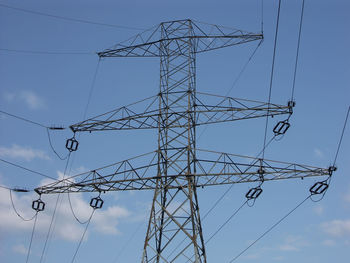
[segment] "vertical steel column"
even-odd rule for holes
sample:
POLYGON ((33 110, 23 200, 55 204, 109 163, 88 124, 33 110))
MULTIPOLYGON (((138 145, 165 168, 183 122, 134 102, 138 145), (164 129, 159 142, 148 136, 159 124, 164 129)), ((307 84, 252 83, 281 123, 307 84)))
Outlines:
POLYGON ((206 258, 202 233, 195 183, 196 162, 195 153, 195 142, 196 138, 195 131, 196 116, 195 111, 196 84, 195 67, 195 46, 192 41, 193 31, 190 20, 161 23, 161 30, 162 40, 160 44, 160 77, 158 143, 158 179, 154 195, 144 247, 142 262, 206 262, 206 258), (167 189, 170 183, 179 185, 178 189, 167 189), (184 109, 187 114, 178 114, 179 109, 184 109), (175 174, 177 177, 167 177, 175 174))

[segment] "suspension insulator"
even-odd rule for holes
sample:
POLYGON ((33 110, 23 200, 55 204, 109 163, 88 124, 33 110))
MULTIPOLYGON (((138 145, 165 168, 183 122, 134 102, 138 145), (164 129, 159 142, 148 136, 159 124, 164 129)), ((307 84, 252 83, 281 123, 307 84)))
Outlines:
POLYGON ((71 152, 76 151, 78 149, 78 145, 79 145, 78 141, 73 137, 74 138, 67 139, 66 144, 66 148, 71 152))
POLYGON ((323 182, 318 182, 313 185, 309 190, 312 195, 314 195, 321 194, 325 192, 329 186, 326 181, 321 181, 323 182))
POLYGON ((279 121, 274 128, 273 131, 277 137, 277 135, 280 135, 285 134, 288 129, 289 129, 290 125, 290 123, 286 120, 284 121, 279 121))
POLYGON ((255 199, 259 197, 263 190, 261 189, 263 188, 257 187, 253 188, 251 188, 246 194, 246 198, 249 200, 255 199))
POLYGON ((95 209, 99 209, 102 208, 104 201, 98 196, 99 197, 92 198, 90 202, 90 206, 95 209))
POLYGON ((38 212, 43 211, 45 208, 45 203, 39 198, 38 200, 34 200, 32 203, 32 209, 38 212))
POLYGON ((333 166, 331 166, 328 168, 328 172, 330 176, 334 173, 333 172, 337 170, 337 167, 333 166))

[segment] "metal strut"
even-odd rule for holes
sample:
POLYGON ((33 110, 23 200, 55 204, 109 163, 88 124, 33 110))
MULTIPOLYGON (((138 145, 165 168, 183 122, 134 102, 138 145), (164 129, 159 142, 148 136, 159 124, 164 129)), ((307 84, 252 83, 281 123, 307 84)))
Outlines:
MULTIPOLYGON (((196 143, 196 126, 280 115, 292 115, 295 102, 291 101, 284 105, 227 97, 197 92, 196 85, 196 54, 217 49, 263 39, 262 35, 213 25, 203 24, 186 19, 161 23, 156 29, 139 34, 125 42, 116 45, 97 54, 101 57, 160 57, 160 87, 158 95, 142 100, 137 103, 122 107, 70 126, 72 132, 143 129, 155 129, 158 133, 158 146, 156 151, 84 173, 37 188, 35 191, 40 194, 74 192, 96 192, 142 190, 153 190, 154 192, 142 256, 142 263, 177 262, 186 262, 207 263, 207 258, 201 223, 197 187, 241 183, 259 182, 259 186, 249 190, 245 198, 253 201, 262 194, 261 184, 268 181, 317 176, 328 176, 336 170, 332 168, 321 168, 304 165, 260 159, 245 156, 200 149, 196 143), (143 106, 145 110, 138 111, 143 106)), ((275 133, 283 135, 289 127, 288 120, 280 123, 275 129, 275 133)), ((66 142, 67 149, 72 152, 77 150, 78 144, 74 136, 66 142)), ((103 201, 99 196, 91 200, 90 205, 95 209, 102 208, 103 201)), ((319 194, 325 186, 317 186, 311 190, 319 194)))

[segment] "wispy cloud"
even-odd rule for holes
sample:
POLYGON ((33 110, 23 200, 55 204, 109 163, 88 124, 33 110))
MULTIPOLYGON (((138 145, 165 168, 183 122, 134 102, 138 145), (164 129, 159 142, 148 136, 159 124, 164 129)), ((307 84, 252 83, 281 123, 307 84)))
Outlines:
POLYGON ((3 93, 3 97, 7 102, 12 103, 24 103, 29 109, 34 110, 45 108, 45 103, 44 99, 32 91, 28 90, 21 90, 23 91, 15 92, 7 92, 3 93))
POLYGON ((348 220, 334 220, 327 222, 321 224, 321 227, 324 232, 332 236, 337 237, 350 237, 350 219, 346 219, 348 220))
POLYGON ((282 251, 299 251, 304 247, 305 247, 309 246, 309 242, 308 242, 301 236, 287 236, 284 241, 278 248, 282 251))
POLYGON ((314 149, 314 154, 317 158, 322 159, 326 158, 325 157, 324 153, 319 149, 317 148, 314 149))
POLYGON ((242 258, 250 260, 256 260, 260 258, 261 256, 258 254, 249 254, 242 257, 242 258))
POLYGON ((344 196, 344 198, 345 202, 350 203, 350 189, 349 187, 348 191, 344 196))
POLYGON ((336 246, 336 242, 334 240, 330 239, 327 239, 323 241, 322 244, 323 245, 328 247, 332 247, 336 246))
POLYGON ((50 158, 44 151, 36 149, 34 149, 30 147, 23 147, 16 144, 14 144, 10 147, 4 147, 0 146, 0 156, 2 157, 6 157, 16 159, 23 159, 27 161, 30 161, 34 159, 50 160, 50 158))
POLYGON ((28 250, 23 244, 20 244, 15 246, 11 249, 16 253, 21 254, 27 254, 28 250))
POLYGON ((324 211, 324 207, 321 205, 317 205, 313 208, 313 212, 320 216, 321 215, 323 215, 324 211))

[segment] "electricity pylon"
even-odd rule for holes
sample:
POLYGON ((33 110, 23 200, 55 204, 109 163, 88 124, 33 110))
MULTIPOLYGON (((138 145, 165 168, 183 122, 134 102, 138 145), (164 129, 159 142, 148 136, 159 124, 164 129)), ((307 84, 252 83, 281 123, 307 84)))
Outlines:
MULTIPOLYGON (((158 147, 156 151, 46 185, 35 189, 40 194, 76 192, 97 192, 139 190, 154 190, 154 194, 141 262, 207 262, 198 203, 197 188, 207 186, 275 180, 329 175, 332 170, 309 166, 268 160, 199 149, 196 144, 196 128, 201 125, 279 115, 291 115, 294 104, 290 102, 286 106, 201 93, 196 91, 196 54, 212 50, 263 39, 262 34, 255 34, 238 30, 232 30, 214 25, 206 25, 199 27, 199 23, 187 19, 162 23, 153 30, 144 32, 125 42, 97 54, 102 58, 109 57, 160 57, 160 89, 157 95, 127 106, 106 113, 71 126, 72 132, 143 129, 156 129, 158 133, 158 147), (143 104, 145 111, 137 112, 143 104)), ((76 150, 77 143, 73 137, 67 145, 70 150, 76 150)))

